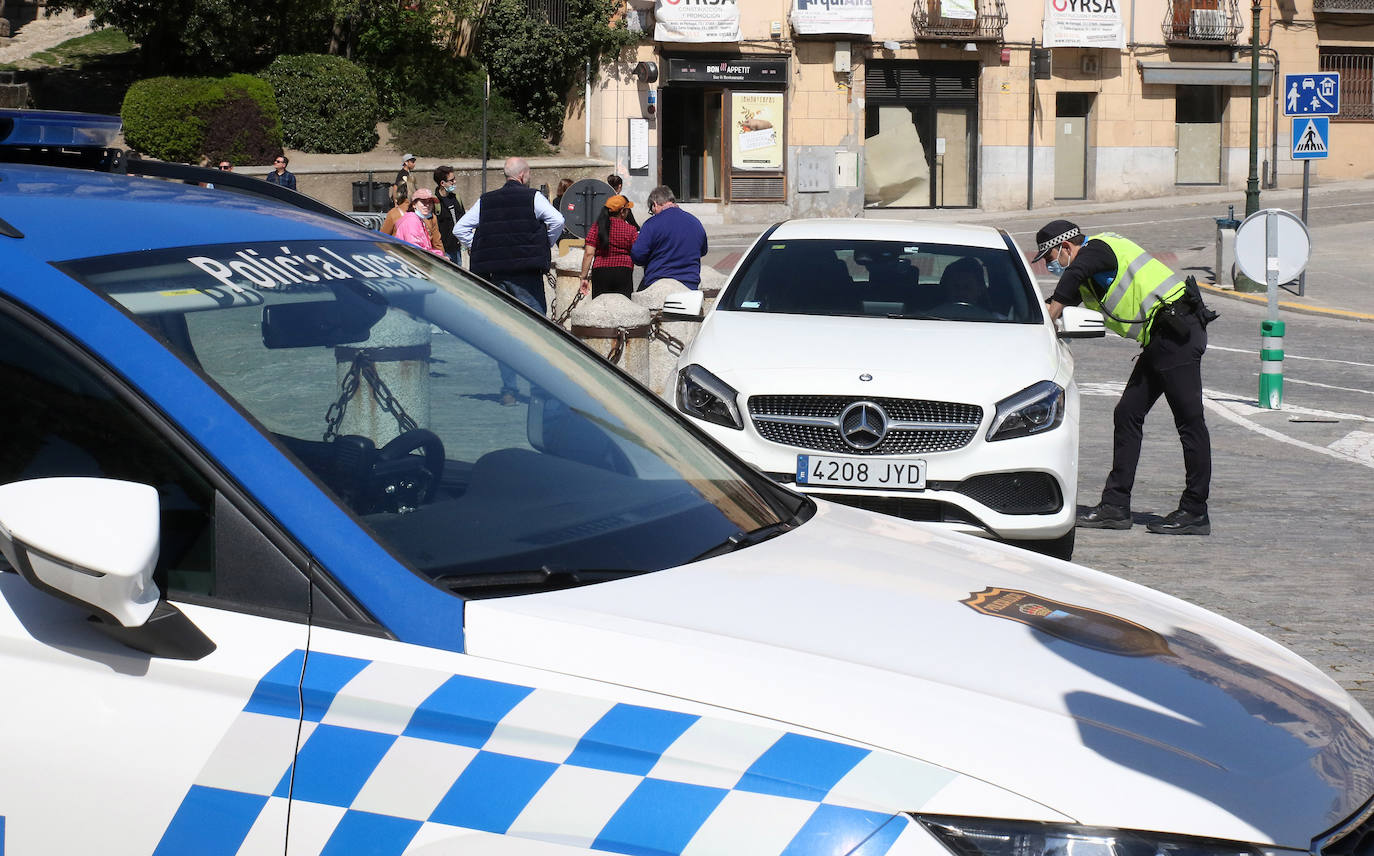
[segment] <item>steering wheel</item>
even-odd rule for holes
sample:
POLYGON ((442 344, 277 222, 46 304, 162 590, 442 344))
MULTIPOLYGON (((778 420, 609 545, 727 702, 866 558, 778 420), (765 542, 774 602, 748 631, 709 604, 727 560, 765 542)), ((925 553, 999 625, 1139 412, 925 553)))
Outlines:
POLYGON ((445 456, 443 444, 438 435, 427 429, 417 428, 404 432, 381 447, 372 466, 369 482, 370 504, 375 507, 398 511, 405 507, 415 507, 432 498, 437 491, 444 468, 445 456), (409 453, 418 450, 422 452, 422 459, 417 459, 409 453))

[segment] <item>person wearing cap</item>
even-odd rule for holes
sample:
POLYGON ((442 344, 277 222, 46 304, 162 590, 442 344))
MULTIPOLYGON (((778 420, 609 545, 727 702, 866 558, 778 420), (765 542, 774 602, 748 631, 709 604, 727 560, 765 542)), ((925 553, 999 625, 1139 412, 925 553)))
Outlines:
POLYGON ((1130 501, 1140 454, 1145 416, 1162 394, 1171 409, 1182 446, 1186 484, 1176 510, 1146 525, 1150 532, 1168 534, 1210 535, 1208 504, 1212 464, 1209 431, 1205 423, 1200 363, 1207 344, 1204 315, 1210 315, 1190 284, 1134 242, 1110 231, 1086 237, 1076 223, 1054 219, 1036 233, 1037 251, 1032 261, 1046 260, 1049 271, 1060 278, 1047 304, 1050 317, 1057 322, 1065 306, 1082 305, 1102 313, 1106 327, 1143 347, 1114 411, 1113 458, 1099 504, 1077 515, 1079 528, 1130 529, 1132 524, 1130 501))
POLYGON ((445 257, 442 244, 433 225, 436 221, 435 216, 436 197, 428 188, 418 188, 410 200, 409 211, 399 218, 396 228, 395 236, 400 239, 441 257, 445 257))
POLYGON ((414 199, 418 184, 413 172, 416 162, 415 155, 408 153, 403 155, 401 168, 398 172, 391 188, 391 195, 394 202, 396 200, 398 187, 405 185, 408 197, 414 199))
MULTIPOLYGON (((504 164, 505 184, 480 196, 455 225, 453 233, 469 251, 469 270, 486 278, 526 306, 542 315, 548 314, 544 278, 551 265, 551 250, 557 243, 564 227, 564 218, 543 194, 529 187, 530 168, 525 158, 509 157, 504 164)), ((518 404, 515 372, 502 362, 500 399, 503 406, 518 404)))
POLYGON ((628 220, 633 203, 622 195, 614 195, 607 200, 586 237, 582 267, 580 289, 582 293, 595 297, 605 293, 617 293, 629 298, 633 291, 633 272, 634 264, 629 252, 639 232, 628 220))

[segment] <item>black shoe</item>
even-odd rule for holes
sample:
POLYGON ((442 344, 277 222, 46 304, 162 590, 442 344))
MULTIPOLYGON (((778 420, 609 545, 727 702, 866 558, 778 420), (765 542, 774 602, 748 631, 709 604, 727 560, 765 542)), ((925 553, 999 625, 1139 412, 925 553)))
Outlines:
POLYGON ((1118 506, 1103 503, 1079 513, 1076 519, 1076 526, 1080 528, 1089 528, 1123 530, 1131 529, 1133 522, 1129 509, 1118 506))
POLYGON ((1210 535, 1210 521, 1207 514, 1197 514, 1178 509, 1171 513, 1161 520, 1150 522, 1147 526, 1148 531, 1159 534, 1192 535, 1210 535))

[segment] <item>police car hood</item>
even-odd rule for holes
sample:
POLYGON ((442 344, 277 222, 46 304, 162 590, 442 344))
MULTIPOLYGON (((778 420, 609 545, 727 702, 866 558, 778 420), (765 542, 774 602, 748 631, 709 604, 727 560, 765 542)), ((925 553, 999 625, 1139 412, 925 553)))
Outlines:
MULTIPOLYGON (((793 532, 709 560, 625 580, 536 595, 467 603, 465 642, 470 654, 662 693, 813 730, 933 763, 1005 789, 1086 825, 1161 831, 1308 847, 1312 838, 1347 818, 1374 789, 1374 719, 1328 678, 1273 642, 1202 609, 1114 577, 991 542, 821 502, 816 516, 793 532)), ((988 805, 973 801, 946 813, 987 815, 988 805)))
POLYGON ((777 394, 851 391, 876 396, 918 396, 956 401, 995 401, 1039 381, 1055 377, 1059 358, 1052 333, 1042 324, 953 321, 753 313, 737 311, 714 311, 679 364, 697 363, 742 392, 765 391, 777 394))

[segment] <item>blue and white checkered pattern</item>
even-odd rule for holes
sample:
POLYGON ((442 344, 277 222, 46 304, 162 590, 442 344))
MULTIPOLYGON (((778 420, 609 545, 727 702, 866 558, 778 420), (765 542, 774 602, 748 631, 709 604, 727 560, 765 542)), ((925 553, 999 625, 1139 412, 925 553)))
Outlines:
POLYGON ((329 654, 295 652, 270 670, 189 790, 158 846, 157 853, 233 854, 251 852, 280 835, 289 800, 291 809, 291 853, 404 854, 447 838, 484 833, 633 856, 708 856, 724 852, 776 856, 886 856, 912 824, 893 808, 915 810, 954 778, 949 772, 889 753, 748 724, 329 654), (273 767, 254 749, 297 729, 297 682, 304 666, 304 723, 295 767, 273 767))

